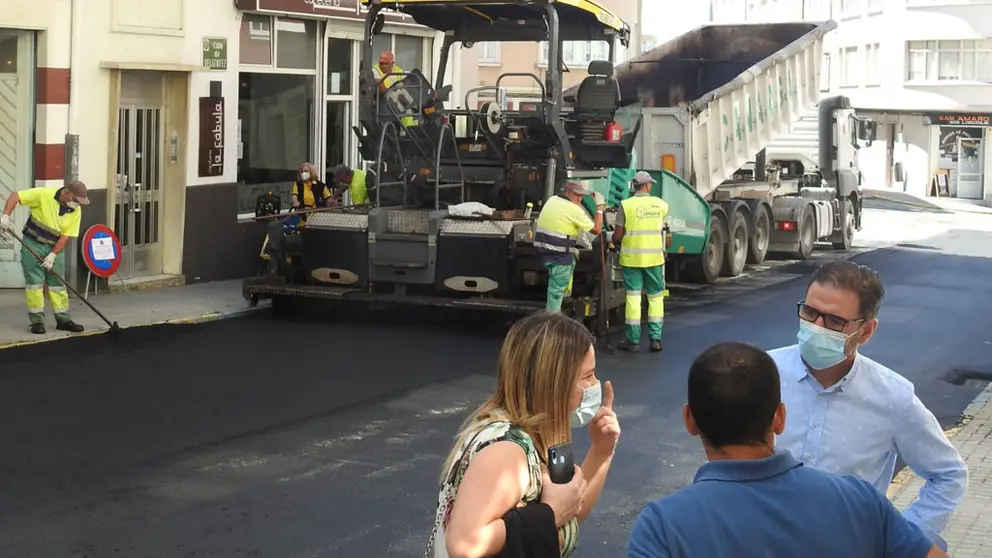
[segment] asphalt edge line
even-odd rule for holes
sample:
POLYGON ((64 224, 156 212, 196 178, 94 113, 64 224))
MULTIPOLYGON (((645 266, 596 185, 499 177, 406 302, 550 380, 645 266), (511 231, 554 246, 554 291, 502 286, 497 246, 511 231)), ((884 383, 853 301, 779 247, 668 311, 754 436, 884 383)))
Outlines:
POLYGON ((871 194, 873 195, 865 195, 863 199, 870 199, 886 201, 891 203, 933 211, 951 213, 964 213, 984 215, 992 215, 990 208, 983 206, 974 209, 969 207, 954 208, 946 207, 921 200, 919 201, 912 201, 871 194))
MULTIPOLYGON (((130 325, 121 325, 120 330, 126 330, 165 325, 193 325, 240 317, 266 309, 269 305, 258 305, 260 306, 242 308, 234 310, 221 312, 207 312, 194 317, 174 318, 130 325)), ((103 327, 99 329, 94 329, 80 333, 11 342, 0 345, 0 350, 12 349, 82 337, 88 337, 105 334, 110 331, 110 327, 103 327)))
MULTIPOLYGON (((979 392, 976 396, 963 412, 961 417, 955 425, 943 430, 946 436, 952 441, 963 429, 967 424, 973 420, 978 413, 981 407, 985 405, 986 401, 992 397, 992 382, 986 388, 979 392)), ((890 500, 894 500, 900 497, 908 488, 911 482, 919 478, 909 467, 904 467, 894 478, 891 482, 886 494, 890 500)))

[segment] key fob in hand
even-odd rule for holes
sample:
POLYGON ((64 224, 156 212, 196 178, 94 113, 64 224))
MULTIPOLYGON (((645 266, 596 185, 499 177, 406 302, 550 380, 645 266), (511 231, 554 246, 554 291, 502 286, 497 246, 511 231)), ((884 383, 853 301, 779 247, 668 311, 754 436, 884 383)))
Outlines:
POLYGON ((548 466, 550 479, 556 484, 566 484, 571 481, 574 474, 575 465, 571 443, 566 443, 548 448, 548 466))

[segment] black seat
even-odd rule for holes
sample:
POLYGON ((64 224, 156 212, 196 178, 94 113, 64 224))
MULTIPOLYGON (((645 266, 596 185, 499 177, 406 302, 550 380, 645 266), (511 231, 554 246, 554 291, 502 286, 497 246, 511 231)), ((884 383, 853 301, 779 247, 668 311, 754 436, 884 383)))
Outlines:
POLYGON ((618 83, 615 76, 613 63, 606 61, 592 61, 588 67, 588 75, 580 84, 575 96, 573 116, 576 120, 588 121, 592 120, 601 122, 610 121, 614 118, 620 101, 620 92, 618 83))

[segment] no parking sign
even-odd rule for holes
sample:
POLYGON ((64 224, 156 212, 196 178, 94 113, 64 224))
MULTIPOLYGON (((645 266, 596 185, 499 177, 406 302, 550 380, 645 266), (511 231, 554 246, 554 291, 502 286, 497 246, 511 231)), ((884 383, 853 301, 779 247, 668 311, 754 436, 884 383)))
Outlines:
POLYGON ((118 271, 122 260, 122 253, 120 241, 109 227, 101 223, 90 227, 83 235, 83 258, 87 267, 92 274, 102 278, 109 278, 118 271))

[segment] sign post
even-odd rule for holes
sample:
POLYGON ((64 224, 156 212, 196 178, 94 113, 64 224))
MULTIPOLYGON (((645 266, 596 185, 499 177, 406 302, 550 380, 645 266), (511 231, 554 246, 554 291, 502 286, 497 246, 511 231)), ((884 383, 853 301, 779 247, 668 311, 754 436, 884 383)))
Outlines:
MULTIPOLYGON (((122 254, 121 243, 113 231, 104 224, 96 224, 87 229, 82 238, 83 248, 83 259, 89 271, 86 282, 86 288, 84 292, 84 298, 88 297, 90 281, 93 276, 108 279, 118 271, 122 262, 122 254)), ((94 281, 94 292, 97 292, 97 286, 94 281)))

